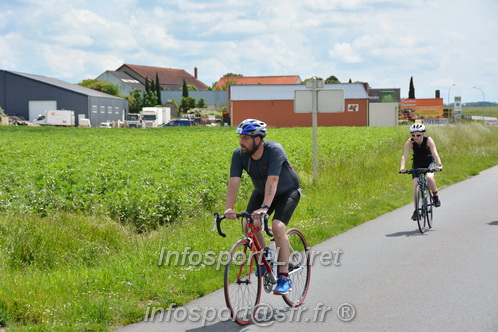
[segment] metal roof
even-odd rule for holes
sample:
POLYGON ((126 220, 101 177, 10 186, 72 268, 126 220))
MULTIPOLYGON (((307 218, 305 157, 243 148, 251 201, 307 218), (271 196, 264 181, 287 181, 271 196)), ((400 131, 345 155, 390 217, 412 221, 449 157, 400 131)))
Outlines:
POLYGON ((134 89, 140 89, 144 90, 145 86, 137 80, 130 76, 126 73, 125 72, 113 71, 106 71, 106 72, 115 77, 121 81, 125 84, 134 89))
POLYGON ((118 97, 101 92, 83 87, 79 85, 70 83, 56 79, 39 75, 18 72, 10 71, 11 73, 31 79, 44 83, 62 88, 68 90, 69 90, 85 95, 95 97, 113 98, 118 99, 124 99, 118 97))
MULTIPOLYGON (((230 85, 230 97, 231 101, 242 100, 294 100, 294 91, 299 90, 307 90, 306 86, 303 84, 299 84, 295 85, 230 85)), ((368 99, 369 97, 362 83, 338 83, 336 84, 325 84, 324 89, 340 89, 344 90, 344 99, 368 99)))

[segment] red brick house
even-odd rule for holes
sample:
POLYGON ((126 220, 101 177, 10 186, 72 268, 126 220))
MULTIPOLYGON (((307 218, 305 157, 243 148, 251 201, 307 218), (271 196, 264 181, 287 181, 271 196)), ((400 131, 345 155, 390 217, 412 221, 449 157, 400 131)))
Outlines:
MULTIPOLYGON (((276 127, 312 127, 311 113, 294 113, 294 92, 297 90, 303 90, 307 88, 302 84, 294 85, 231 85, 229 92, 229 112, 232 126, 236 126, 242 121, 247 118, 254 118, 266 122, 269 126, 276 127)), ((369 97, 365 88, 366 84, 360 83, 340 83, 338 84, 325 84, 325 89, 340 89, 344 90, 344 112, 340 113, 318 113, 318 126, 369 126, 368 114, 369 97)))

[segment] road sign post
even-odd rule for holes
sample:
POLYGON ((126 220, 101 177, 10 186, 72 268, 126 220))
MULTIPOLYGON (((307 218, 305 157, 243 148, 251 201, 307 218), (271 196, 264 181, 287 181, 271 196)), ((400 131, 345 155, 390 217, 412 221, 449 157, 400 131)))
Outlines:
POLYGON ((315 77, 307 81, 305 85, 309 90, 296 90, 294 98, 294 113, 312 113, 312 128, 313 150, 313 178, 316 182, 318 175, 318 141, 317 132, 318 122, 317 113, 331 113, 344 112, 344 90, 332 89, 324 89, 324 81, 315 77))

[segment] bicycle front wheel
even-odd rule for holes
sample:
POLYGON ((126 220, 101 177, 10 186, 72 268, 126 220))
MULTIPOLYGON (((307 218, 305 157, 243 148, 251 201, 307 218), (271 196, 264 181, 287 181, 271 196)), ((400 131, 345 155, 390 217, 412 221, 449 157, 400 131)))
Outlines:
POLYGON ((426 211, 424 203, 423 191, 421 190, 420 186, 417 186, 417 191, 416 195, 417 197, 416 204, 417 216, 417 220, 419 231, 423 234, 426 230, 426 222, 427 218, 426 211))
POLYGON ((311 269, 309 249, 304 235, 297 229, 291 229, 286 232, 289 239, 290 248, 289 263, 289 277, 291 282, 292 291, 282 297, 289 306, 295 307, 301 305, 305 299, 309 288, 311 273, 311 269))
POLYGON ((256 311, 261 297, 262 284, 261 279, 261 273, 256 273, 259 268, 257 261, 257 255, 253 254, 248 240, 239 240, 232 248, 230 252, 230 259, 225 267, 224 284, 224 291, 226 304, 230 311, 232 319, 237 323, 241 325, 245 325, 251 322, 256 311))
POLYGON ((432 194, 430 190, 430 189, 427 188, 426 193, 427 209, 426 207, 427 222, 428 228, 431 229, 433 225, 433 213, 434 203, 432 194))

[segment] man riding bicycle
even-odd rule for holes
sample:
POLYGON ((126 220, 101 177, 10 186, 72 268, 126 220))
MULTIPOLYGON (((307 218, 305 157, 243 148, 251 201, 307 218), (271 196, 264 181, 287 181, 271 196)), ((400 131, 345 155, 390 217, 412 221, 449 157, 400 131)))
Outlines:
MULTIPOLYGON (((272 222, 272 230, 278 251, 279 268, 277 285, 274 291, 274 295, 284 295, 292 290, 289 276, 288 265, 290 248, 288 238, 286 234, 286 227, 300 199, 299 178, 292 168, 284 150, 279 143, 263 140, 267 133, 266 124, 261 121, 253 119, 246 119, 240 123, 236 130, 239 135, 239 147, 233 152, 230 171, 230 176, 227 188, 225 217, 229 219, 236 219, 234 208, 237 192, 241 181, 242 171, 245 170, 251 178, 254 186, 253 192, 247 206, 247 212, 252 213, 252 217, 259 222, 261 227, 260 213, 274 214, 272 222)), ((259 243, 268 251, 264 237, 260 230, 255 232, 259 243)))
MULTIPOLYGON (((401 159, 400 170, 401 173, 406 173, 405 165, 411 149, 413 152, 413 164, 412 168, 435 168, 436 171, 440 171, 443 166, 440 158, 438 154, 434 140, 430 137, 424 135, 426 130, 425 125, 416 123, 410 127, 410 132, 412 137, 407 140, 404 147, 404 152, 401 159)), ((427 173, 426 176, 428 184, 433 195, 434 203, 434 207, 439 207, 441 204, 438 194, 436 183, 434 177, 434 173, 427 173)), ((414 200, 414 204, 416 204, 417 196, 418 177, 414 174, 412 174, 414 187, 413 192, 414 200)), ((417 220, 417 211, 416 208, 411 218, 413 220, 417 220)))

